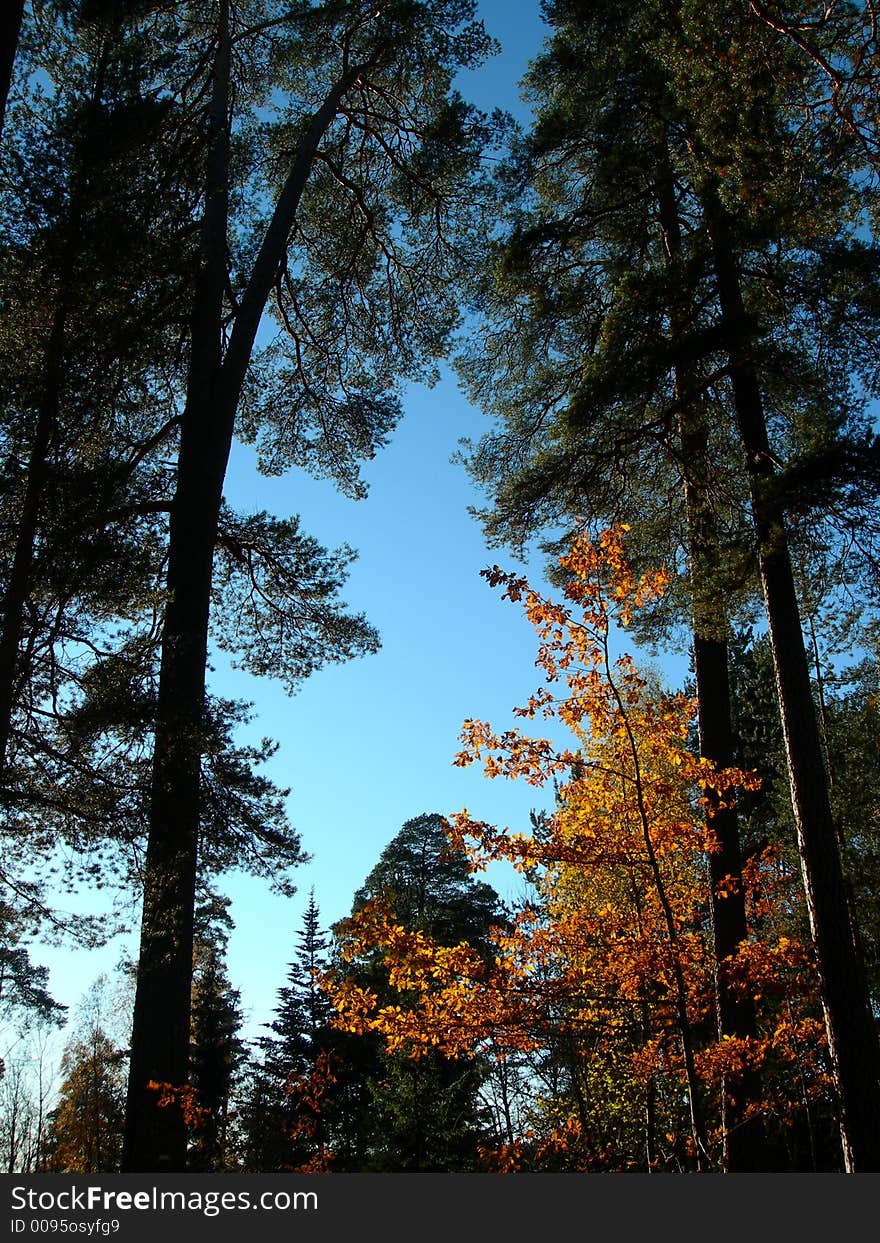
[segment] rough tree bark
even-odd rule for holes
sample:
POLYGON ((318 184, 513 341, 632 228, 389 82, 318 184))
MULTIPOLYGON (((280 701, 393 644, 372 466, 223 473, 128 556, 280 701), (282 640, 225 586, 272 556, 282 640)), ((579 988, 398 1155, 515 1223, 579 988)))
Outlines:
MULTIPOLYGON (((711 466, 707 427, 698 388, 684 363, 675 364, 675 393, 681 405, 678 428, 683 477, 691 588, 692 640, 697 695, 700 753, 720 770, 736 764, 727 644, 728 618, 723 600, 714 585, 719 559, 718 535, 711 494, 711 466)), ((737 808, 717 806, 717 796, 707 820, 718 848, 709 854, 710 909, 713 938, 717 1035, 748 1039, 757 1034, 754 1003, 731 986, 728 964, 748 935, 742 877, 742 855, 737 808)), ((767 1148, 760 1117, 747 1117, 761 1099, 760 1075, 751 1071, 722 1082, 723 1168, 730 1173, 767 1170, 767 1148)), ((673 178, 664 153, 656 186, 658 215, 672 287, 670 320, 673 337, 683 336, 688 326, 676 304, 675 290, 682 276, 682 239, 673 178)))
POLYGON ((232 441, 236 414, 259 323, 278 272, 320 141, 361 69, 350 67, 333 87, 306 127, 256 258, 225 351, 223 347, 224 294, 227 283, 227 237, 229 202, 231 46, 227 5, 221 7, 208 122, 208 152, 201 246, 202 252, 192 315, 192 348, 169 533, 166 612, 163 626, 140 951, 133 1023, 123 1167, 126 1171, 184 1170, 186 1163, 186 1128, 179 1092, 187 1085, 195 892, 198 859, 200 787, 210 593, 224 479, 232 441), (162 1108, 158 1089, 150 1085, 167 1085, 176 1102, 162 1108))
POLYGON ((844 1164, 849 1172, 880 1171, 880 1051, 862 961, 856 949, 814 702, 783 515, 773 487, 775 468, 769 444, 761 390, 730 224, 711 183, 701 193, 711 248, 737 423, 745 458, 782 723, 799 855, 810 925, 817 955, 826 1030, 840 1109, 844 1164))

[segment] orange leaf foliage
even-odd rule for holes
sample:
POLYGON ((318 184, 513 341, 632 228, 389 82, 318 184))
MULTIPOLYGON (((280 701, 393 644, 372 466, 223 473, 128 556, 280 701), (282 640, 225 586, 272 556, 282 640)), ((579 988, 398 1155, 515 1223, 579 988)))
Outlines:
MULTIPOLYGON (((608 640, 613 623, 627 627, 637 611, 661 597, 669 578, 663 570, 636 576, 624 555, 624 527, 608 529, 595 543, 579 538, 560 564, 566 575, 564 603, 544 599, 521 578, 494 567, 484 575, 506 598, 521 605, 536 631, 544 683, 516 714, 559 719, 574 737, 570 748, 470 719, 464 722, 456 765, 481 763, 486 777, 520 778, 538 787, 557 780, 557 806, 538 835, 494 827, 460 812, 448 821, 451 843, 468 851, 475 869, 501 859, 538 881, 539 901, 516 912, 509 927, 494 929, 495 959, 489 964, 467 944, 446 948, 398 925, 380 905, 370 904, 346 925, 347 952, 352 956, 380 950, 402 1004, 380 1005, 376 996, 343 978, 327 980, 342 1028, 382 1034, 389 1048, 417 1056, 431 1046, 452 1057, 489 1049, 498 1058, 541 1050, 564 1038, 581 1051, 579 1075, 596 1098, 628 1100, 627 1126, 643 1114, 646 1099, 670 1101, 666 1149, 658 1121, 655 1164, 662 1165, 664 1151, 690 1161, 698 1144, 719 1146, 718 1124, 711 1120, 704 1136, 674 1113, 685 1093, 715 1112, 722 1078, 748 1066, 797 1063, 799 1075, 821 1090, 824 1061, 823 1034, 815 1019, 816 979, 811 953, 793 934, 773 932, 773 920, 799 903, 798 891, 772 851, 750 860, 743 876, 754 933, 728 967, 731 979, 760 1002, 761 1036, 752 1042, 714 1039, 713 959, 708 914, 706 855, 718 848, 711 826, 715 808, 735 803, 737 791, 758 788, 756 775, 733 768, 720 771, 688 749, 688 730, 697 708, 684 694, 663 692, 640 673, 629 654, 612 659, 608 640)), ((579 1116, 554 1117, 548 1105, 549 1132, 527 1146, 532 1155, 577 1148, 587 1169, 619 1163, 579 1116)), ((498 1153, 494 1168, 522 1168, 524 1146, 517 1143, 498 1153)), ((784 1092, 763 1105, 784 1113, 784 1092)))

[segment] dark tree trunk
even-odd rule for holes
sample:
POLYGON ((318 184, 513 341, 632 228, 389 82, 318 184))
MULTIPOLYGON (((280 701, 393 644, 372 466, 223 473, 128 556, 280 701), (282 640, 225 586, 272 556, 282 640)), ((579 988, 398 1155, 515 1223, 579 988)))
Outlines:
POLYGON ((224 358, 222 328, 228 222, 230 41, 221 19, 211 107, 201 265, 193 314, 191 361, 169 535, 168 602, 163 632, 139 964, 133 1024, 123 1169, 130 1172, 186 1169, 186 1125, 180 1105, 160 1107, 156 1084, 184 1090, 188 1082, 194 910, 198 857, 200 786, 210 594, 223 485, 237 408, 259 323, 283 257, 318 146, 359 69, 353 67, 333 88, 307 127, 240 301, 224 358))
MULTIPOLYGON (((727 645, 728 617, 716 584, 720 556, 711 493, 711 475, 708 436, 701 396, 682 365, 676 366, 676 395, 682 406, 679 427, 690 565, 693 647, 698 709, 700 754, 720 770, 735 764, 727 645)), ((756 1033, 756 1016, 753 1002, 735 991, 729 977, 729 962, 748 935, 742 879, 742 859, 738 815, 735 807, 717 807, 717 796, 706 821, 718 847, 708 855, 717 1029, 719 1037, 753 1038, 756 1033)), ((748 1072, 722 1082, 723 1168, 730 1172, 766 1170, 768 1157, 761 1117, 747 1118, 748 1111, 762 1099, 760 1075, 748 1072)), ((660 223, 672 282, 670 305, 675 308, 677 282, 681 279, 681 235, 672 177, 667 167, 656 187, 660 223)), ((684 315, 671 310, 673 336, 685 333, 684 315)))
POLYGON ((185 1090, 188 1078, 193 939, 209 604, 216 533, 232 430, 230 411, 221 401, 222 325, 228 219, 230 44, 226 10, 222 8, 208 125, 205 205, 202 224, 201 257, 192 313, 191 356, 177 470, 177 485, 169 525, 168 600, 163 626, 140 949, 132 1032, 123 1169, 147 1172, 185 1169, 187 1134, 182 1100, 172 1096, 185 1090), (172 1094, 171 1103, 160 1106, 159 1084, 172 1094))
MULTIPOLYGON (((753 1001, 730 985, 730 962, 747 936, 739 827, 736 808, 715 808, 708 823, 719 847, 708 856, 711 892, 710 909, 714 943, 717 1023, 718 1038, 731 1037, 747 1039, 756 1037, 756 1015, 753 1001)), ((727 641, 702 637, 695 624, 693 643, 699 719, 700 753, 720 769, 735 763, 731 710, 727 641)), ((758 1106, 762 1096, 761 1076, 753 1070, 723 1079, 722 1092, 723 1164, 727 1172, 766 1172, 770 1158, 760 1114, 747 1115, 758 1106)))
POLYGON ((737 422, 745 456, 786 753, 798 847, 809 919, 818 959, 824 1014, 834 1078, 839 1098, 845 1168, 853 1172, 880 1171, 880 1054, 862 961, 856 949, 816 715, 783 514, 773 492, 774 463, 770 452, 762 397, 743 300, 738 267, 726 215, 711 186, 702 196, 712 249, 737 422))
POLYGON ((3 129, 6 107, 12 79, 15 58, 18 45, 23 17, 25 0, 5 0, 0 18, 0 136, 3 129))

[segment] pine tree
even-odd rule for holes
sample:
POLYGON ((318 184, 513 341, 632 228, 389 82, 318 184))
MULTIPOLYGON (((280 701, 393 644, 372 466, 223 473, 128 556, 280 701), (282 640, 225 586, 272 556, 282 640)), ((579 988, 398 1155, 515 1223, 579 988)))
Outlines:
MULTIPOLYGON (((828 248, 837 247, 836 259, 844 270, 854 262, 861 270, 862 291, 853 307, 838 311, 843 327, 862 336, 876 334, 877 321, 861 300, 877 285, 874 273, 862 264, 863 247, 850 236, 856 173, 845 154, 818 148, 825 161, 815 162, 815 150, 805 150, 786 107, 791 105, 756 59, 747 91, 730 99, 729 87, 707 71, 719 106, 711 122, 693 119, 687 128, 697 159, 693 174, 708 247, 709 268, 715 289, 721 345, 727 359, 732 409, 744 459, 783 730, 799 856, 821 980, 828 1040, 841 1109, 841 1130, 847 1170, 880 1169, 880 1048, 846 890, 806 652, 786 524, 786 506, 776 482, 779 471, 771 444, 768 412, 773 410, 774 361, 766 356, 766 328, 747 311, 748 285, 744 272, 756 233, 786 225, 792 248, 804 239, 819 252, 818 263, 802 265, 801 278, 825 274, 828 248), (812 181, 808 195, 785 184, 777 167, 786 157, 797 159, 812 181), (720 170, 729 154, 739 157, 732 194, 720 170), (766 176, 765 199, 752 206, 753 177, 766 176)), ((741 30, 732 23, 731 54, 746 60, 766 47, 748 26, 741 30)), ((841 435, 833 413, 815 440, 841 435)), ((685 108, 692 85, 686 72, 680 91, 685 108)), ((853 405, 852 393, 844 390, 843 401, 853 405)))
POLYGON ((72 676, 61 656, 63 644, 91 638, 107 617, 144 607, 144 594, 155 588, 148 566, 158 559, 155 525, 164 503, 156 498, 156 451, 176 430, 144 395, 163 352, 174 353, 180 334, 187 244, 180 233, 187 197, 163 158, 175 172, 172 108, 152 95, 152 58, 144 26, 115 4, 71 5, 68 18, 49 21, 33 56, 33 69, 55 75, 54 94, 31 102, 3 152, 9 177, 5 200, 3 282, 7 311, 2 359, 6 397, 2 427, 6 457, 3 481, 11 528, 4 532, 4 587, 0 658, 0 771, 6 772, 12 726, 28 725, 49 684, 54 705, 72 676), (64 57, 66 76, 59 81, 54 66, 64 57))
MULTIPOLYGON (((166 609, 163 624, 140 962, 133 1034, 125 1168, 182 1168, 183 1124, 173 1111, 158 1111, 149 1082, 185 1083, 194 890, 198 871, 199 775, 203 733, 208 630, 225 470, 242 403, 241 431, 260 443, 265 467, 275 472, 297 463, 333 476, 354 495, 361 493, 356 464, 383 443, 399 412, 393 391, 399 376, 428 378, 456 316, 448 280, 462 259, 446 227, 474 165, 483 129, 449 89, 454 70, 481 57, 487 43, 469 4, 296 7, 266 1, 252 27, 223 0, 209 18, 202 159, 199 255, 194 280, 186 389, 169 531, 166 609), (255 231, 235 214, 232 177, 242 166, 251 202, 271 202, 271 216, 255 231), (252 369, 255 340, 264 310, 273 295, 280 335, 252 369), (274 91, 280 107, 278 124, 260 127, 257 111, 274 91), (252 145, 252 159, 241 166, 231 158, 241 131, 252 145), (255 51, 247 82, 237 74, 249 42, 255 51)), ((375 649, 376 637, 361 619, 346 617, 325 587, 303 612, 291 585, 284 612, 294 625, 279 627, 275 671, 289 686, 318 665, 375 649)), ((201 6, 195 3, 180 12, 180 41, 201 42, 201 6)), ((261 611, 259 580, 250 597, 261 611)))
MULTIPOLYGON (((4 523, 0 529, 4 606, 0 642, 0 730, 4 834, 13 844, 28 836, 29 872, 25 881, 11 855, 5 877, 10 901, 34 919, 59 920, 46 893, 59 840, 71 851, 66 883, 139 885, 139 849, 147 827, 150 777, 148 749, 155 720, 167 516, 172 496, 167 454, 175 452, 180 424, 174 401, 185 373, 184 342, 192 278, 193 134, 187 88, 178 89, 181 65, 166 45, 176 34, 151 7, 90 1, 45 10, 27 49, 43 91, 29 91, 26 73, 3 157, 7 172, 0 271, 5 308, 0 361, 6 403, 2 416, 4 523)), ((328 555, 300 532, 297 521, 237 515, 223 507, 216 587, 228 609, 225 632, 266 663, 303 618, 334 613, 329 598, 345 574, 348 550, 328 555), (297 603, 284 612, 274 606, 293 594, 297 603)), ((202 870, 206 880, 234 860, 286 887, 286 871, 300 860, 299 840, 284 818, 283 792, 258 773, 274 745, 242 746, 233 734, 248 718, 247 705, 211 698, 206 705, 200 774, 202 870)), ((97 921, 64 921, 80 937, 98 935, 97 921)))
POLYGON ((876 71, 878 43, 877 9, 873 0, 862 3, 849 3, 821 9, 814 3, 768 4, 760 0, 751 0, 750 11, 773 32, 788 40, 809 73, 818 73, 827 86, 825 90, 805 98, 804 105, 834 131, 842 128, 858 145, 866 162, 880 171, 880 140, 874 103, 877 85, 876 71))
MULTIPOLYGON (((734 5, 718 4, 709 22, 703 7, 572 3, 547 8, 556 35, 529 77, 541 107, 536 129, 512 173, 538 192, 535 210, 513 215, 513 229, 483 298, 500 326, 469 364, 474 394, 489 393, 508 423, 477 450, 472 467, 491 486, 495 505, 488 529, 523 539, 547 522, 631 520, 645 559, 685 568, 701 705, 701 744, 723 764, 731 750, 725 647, 727 621, 718 596, 732 603, 755 589, 750 567, 760 570, 787 730, 793 804, 800 807, 801 858, 817 944, 831 992, 827 1015, 846 1132, 862 1132, 862 1162, 873 1164, 870 1113, 853 1094, 856 1077, 875 1083, 873 1037, 857 960, 850 951, 847 914, 826 795, 793 582, 785 564, 789 505, 804 504, 818 518, 830 492, 845 495, 846 461, 863 492, 835 505, 833 518, 854 530, 875 501, 874 443, 862 414, 873 380, 863 342, 876 337, 876 248, 856 236, 861 217, 852 149, 794 119, 813 82, 762 25, 734 5), (802 473, 819 485, 810 500, 786 489, 802 473), (846 1072, 837 1049, 848 1044, 858 1071, 846 1072), (773 412, 771 444, 764 416, 773 412), (847 988, 829 983, 840 972, 847 988)), ((712 895, 719 977, 719 1024, 735 1035, 752 1025, 747 1006, 725 997, 725 960, 743 935, 738 828, 730 818, 713 869, 733 881, 712 895)), ((739 1169, 761 1159, 759 1138, 731 1159, 739 1169)), ((731 1143, 744 1131, 730 1118, 731 1143)))
POLYGON ((21 916, 11 907, 0 903, 0 1015, 16 1014, 26 1022, 37 1020, 50 1025, 61 1023, 66 1007, 55 1001, 48 990, 48 968, 32 963, 28 949, 22 943, 25 930, 21 916))
MULTIPOLYGON (((5 841, 28 840, 26 879, 11 854, 6 872, 7 898, 36 921, 62 922, 46 892, 59 840, 71 850, 65 882, 109 883, 114 874, 128 884, 133 823, 122 786, 111 789, 111 768, 78 753, 69 731, 71 710, 108 670, 137 666, 141 682, 148 674, 150 644, 143 641, 157 609, 163 511, 167 508, 162 452, 177 431, 153 385, 173 382, 184 312, 188 242, 182 226, 188 210, 186 175, 179 175, 177 112, 155 89, 156 57, 142 5, 91 2, 35 6, 35 22, 22 51, 23 64, 0 158, 3 166, 0 278, 4 308, 0 353, 3 524, 0 528, 0 801, 5 841)), ((80 936, 96 935, 98 921, 63 921, 80 936)))
MULTIPOLYGON (((833 809, 851 903, 854 908, 873 1008, 879 999, 876 878, 877 828, 874 753, 875 749, 876 669, 872 657, 847 667, 828 673, 816 700, 821 702, 822 733, 833 809)), ((785 750, 776 692, 771 649, 767 635, 744 634, 737 641, 732 665, 738 765, 759 771, 762 783, 760 792, 750 797, 744 808, 750 853, 769 842, 783 850, 794 868, 798 867, 793 816, 788 789, 785 750)))

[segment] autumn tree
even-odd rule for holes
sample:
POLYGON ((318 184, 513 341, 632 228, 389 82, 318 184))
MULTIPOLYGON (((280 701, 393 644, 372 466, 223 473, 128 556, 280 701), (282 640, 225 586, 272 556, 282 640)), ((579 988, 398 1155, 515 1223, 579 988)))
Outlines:
POLYGON ((120 1053, 99 1027, 90 1032, 88 1040, 77 1041, 68 1046, 62 1058, 61 1071, 62 1078, 59 1102, 52 1115, 48 1146, 49 1168, 64 1173, 105 1173, 118 1171, 121 1154, 120 1138, 123 1118, 124 1074, 120 1061, 120 1053))
POLYGON ((125 1051, 116 1045, 106 1029, 113 1021, 106 977, 100 977, 80 1002, 76 1028, 62 1055, 60 1072, 62 1077, 57 1104, 51 1116, 47 1148, 47 1169, 65 1173, 105 1173, 118 1171, 121 1157, 122 1126, 125 1094, 125 1051))
MULTIPOLYGON (((424 1058, 412 1060, 404 1047, 366 1039, 366 1050, 374 1049, 366 1070, 368 1092, 361 1124, 364 1129, 363 1169, 377 1171, 449 1171, 475 1168, 479 1144, 491 1138, 481 1089, 490 1072, 490 1063, 482 1057, 450 1059, 440 1050, 429 1050, 424 1058)), ((467 944, 476 955, 489 954, 488 929, 504 915, 493 887, 472 879, 464 852, 449 845, 442 816, 427 813, 406 822, 385 849, 353 900, 352 923, 357 928, 362 914, 377 904, 413 936, 427 936, 440 945, 467 944)), ((408 1009, 409 998, 398 996, 398 985, 383 961, 366 946, 360 956, 349 936, 349 923, 344 920, 336 929, 343 955, 332 973, 347 982, 342 986, 366 989, 391 1005, 398 1000, 408 1009)))
POLYGON ((741 769, 720 770, 687 746, 694 705, 679 694, 660 693, 638 672, 630 655, 611 657, 611 621, 626 626, 665 589, 666 574, 634 575, 624 553, 619 530, 610 530, 596 546, 579 539, 563 561, 566 603, 544 599, 520 577, 493 569, 486 576, 522 607, 536 628, 545 683, 516 714, 556 719, 569 729, 576 745, 569 749, 513 729, 498 733, 482 721, 465 721, 459 764, 482 763, 486 776, 558 784, 558 807, 529 835, 475 821, 465 812, 451 818, 450 838, 459 849, 468 844, 476 867, 501 857, 539 878, 542 900, 522 907, 511 926, 492 933, 494 957, 487 959, 463 942, 451 947, 403 926, 379 902, 366 906, 350 926, 351 952, 379 951, 393 987, 417 1000, 406 1008, 353 980, 335 982, 333 999, 348 1030, 381 1033, 391 1046, 417 1055, 435 1047, 452 1056, 493 1043, 497 1052, 569 1045, 574 1056, 567 1100, 557 1094, 544 1136, 522 1137, 498 1155, 502 1169, 537 1160, 539 1168, 718 1168, 722 1161, 721 1086, 748 1066, 766 1071, 765 1099, 751 1104, 785 1126, 798 1114, 801 1079, 818 1095, 827 1092, 828 1081, 812 951, 769 916, 798 898, 790 873, 777 872, 772 851, 756 856, 745 870, 750 933, 726 967, 739 989, 760 1000, 756 1037, 738 1040, 713 1033, 714 973, 708 911, 708 857, 717 847, 712 814, 755 780, 741 769))

